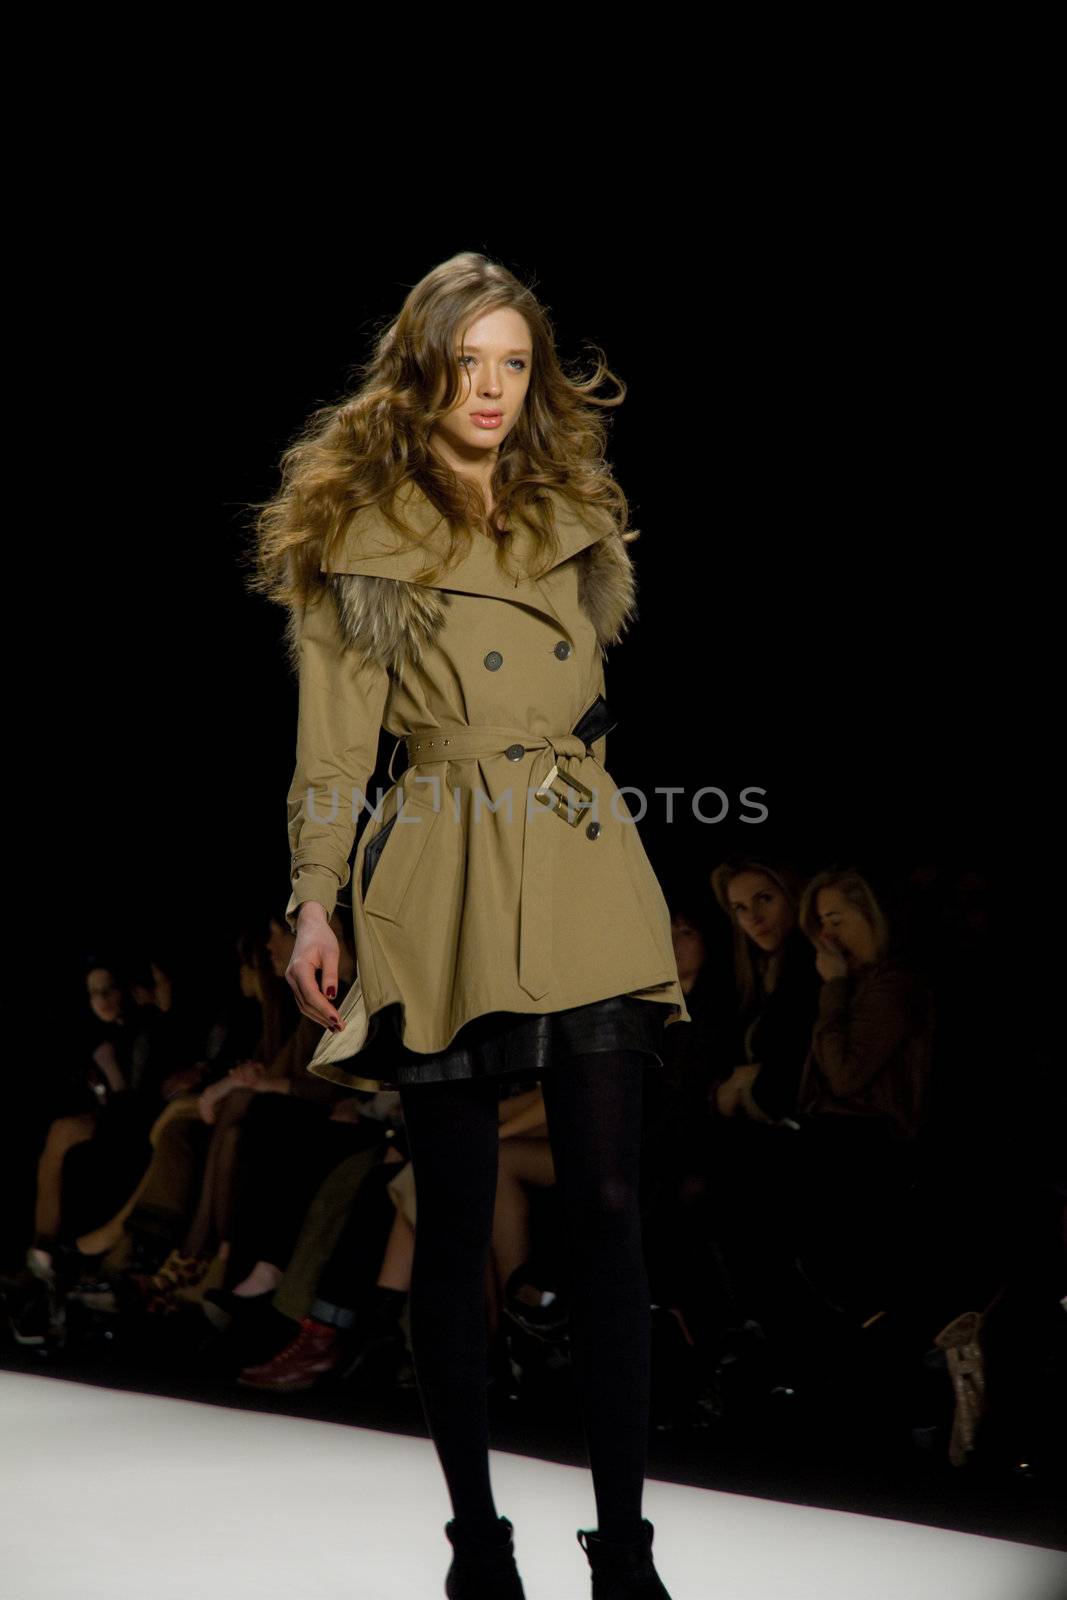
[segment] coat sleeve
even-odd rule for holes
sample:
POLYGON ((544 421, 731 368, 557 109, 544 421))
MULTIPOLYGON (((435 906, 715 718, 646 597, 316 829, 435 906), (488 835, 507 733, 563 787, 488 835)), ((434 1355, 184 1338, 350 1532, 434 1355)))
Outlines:
POLYGON ((295 932, 299 905, 314 899, 332 916, 339 890, 350 881, 349 861, 368 782, 376 764, 379 737, 389 686, 387 669, 344 644, 333 594, 326 588, 290 620, 290 638, 296 659, 299 684, 296 762, 287 800, 292 892, 285 914, 288 926, 295 932))

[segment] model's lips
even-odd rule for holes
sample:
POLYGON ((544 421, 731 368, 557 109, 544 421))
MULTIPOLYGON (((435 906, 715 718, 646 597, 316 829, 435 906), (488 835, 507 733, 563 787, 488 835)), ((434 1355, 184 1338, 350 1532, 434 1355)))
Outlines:
POLYGON ((502 413, 498 412, 477 412, 471 414, 472 418, 478 426, 489 428, 494 428, 499 426, 502 421, 502 413))

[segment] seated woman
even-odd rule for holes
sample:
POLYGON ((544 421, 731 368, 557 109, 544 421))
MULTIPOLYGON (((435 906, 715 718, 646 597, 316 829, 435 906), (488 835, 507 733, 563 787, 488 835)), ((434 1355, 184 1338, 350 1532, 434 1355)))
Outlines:
POLYGON ((896 1259, 901 1197, 913 1175, 915 1142, 924 1125, 929 1103, 934 1017, 930 986, 894 950, 885 916, 867 880, 852 868, 833 868, 821 873, 810 882, 801 903, 800 925, 817 951, 815 964, 822 983, 811 1046, 798 1089, 797 1226, 802 1265, 843 1302, 870 1310, 893 1289, 900 1263, 896 1259))
POLYGON ((820 985, 809 943, 798 925, 803 879, 791 864, 747 855, 726 860, 711 874, 711 887, 731 926, 738 1048, 744 1059, 716 1073, 707 1098, 708 1115, 703 1126, 703 1162, 692 1190, 705 1196, 690 1222, 706 1235, 699 1258, 709 1263, 701 1311, 709 1338, 752 1323, 774 1322, 784 1276, 792 1272, 792 1258, 780 1244, 779 1212, 781 1187, 788 1177, 796 1093, 810 1044, 820 985))
POLYGON ((747 858, 725 862, 712 873, 712 888, 733 929, 734 966, 745 1060, 717 1083, 711 1109, 726 1118, 740 1117, 758 1123, 777 1122, 792 1115, 801 1074, 808 1053, 820 986, 812 961, 810 947, 798 923, 803 881, 791 866, 747 858))
MULTIPOLYGON (((194 1103, 198 1117, 175 1115, 157 1142, 153 1165, 157 1170, 140 1203, 160 1206, 160 1189, 165 1193, 175 1169, 182 1175, 181 1188, 188 1192, 188 1173, 200 1171, 199 1194, 181 1244, 175 1247, 155 1274, 133 1273, 130 1278, 151 1313, 169 1314, 178 1308, 179 1300, 201 1300, 205 1289, 222 1284, 231 1247, 239 1154, 245 1119, 257 1095, 284 1094, 331 1110, 342 1096, 334 1084, 305 1072, 306 1066, 321 1037, 322 1028, 302 1016, 272 1060, 244 1062, 202 1092, 194 1103)), ((275 975, 280 978, 287 967, 295 937, 282 918, 273 918, 267 947, 275 975)), ((290 1013, 291 997, 285 985, 285 1009, 290 1013)), ((350 981, 355 963, 347 969, 350 981)))
POLYGON ((125 983, 114 966, 93 964, 85 975, 89 1009, 86 1036, 87 1075, 82 1091, 87 1109, 53 1118, 38 1161, 34 1240, 27 1253, 28 1270, 47 1281, 53 1274, 53 1259, 63 1239, 70 1269, 94 1251, 71 1248, 71 1234, 109 1215, 116 1194, 146 1162, 150 1129, 163 1104, 161 1083, 177 1064, 185 1038, 181 1011, 174 1008, 169 977, 158 964, 152 964, 152 985, 125 983))
POLYGON ((275 976, 261 926, 255 925, 243 930, 235 945, 237 993, 210 1002, 202 1027, 203 1045, 199 1051, 186 1052, 187 1062, 164 1078, 160 1086, 163 1104, 150 1128, 138 1182, 106 1221, 77 1238, 77 1249, 84 1254, 103 1258, 101 1264, 106 1273, 157 1266, 187 1221, 195 1196, 187 1192, 198 1176, 200 1163, 192 1153, 184 1171, 169 1172, 160 1143, 172 1121, 199 1117, 197 1091, 204 1085, 239 1081, 229 1076, 245 1059, 272 1059, 296 1023, 288 1006, 288 987, 275 976))

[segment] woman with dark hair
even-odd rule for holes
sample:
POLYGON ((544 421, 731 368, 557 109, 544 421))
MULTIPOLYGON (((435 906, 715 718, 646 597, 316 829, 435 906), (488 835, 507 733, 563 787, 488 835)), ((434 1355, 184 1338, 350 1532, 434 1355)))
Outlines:
MULTIPOLYGON (((162 1103, 155 1099, 137 1183, 127 1191, 122 1208, 77 1241, 80 1251, 103 1256, 102 1268, 151 1275, 188 1222, 187 1212, 200 1181, 201 1165, 211 1132, 199 1114, 200 1099, 212 1107, 230 1092, 243 1086, 236 1074, 246 1060, 274 1061, 301 1018, 292 1003, 289 989, 271 961, 270 938, 289 940, 289 931, 278 921, 272 934, 258 920, 242 930, 235 944, 239 994, 222 1002, 222 1014, 207 1030, 199 1058, 172 1070, 161 1082, 162 1103)), ((211 1263, 202 1262, 201 1277, 211 1263)))
POLYGON ((501 1075, 541 1082, 570 1250, 573 1342, 600 1525, 579 1531, 599 1600, 667 1596, 651 1557, 652 1525, 640 1514, 647 1442, 651 1321, 638 1203, 642 1079, 647 1065, 662 1065, 663 1023, 689 1020, 677 978, 666 903, 622 798, 605 769, 605 656, 637 612, 626 499, 606 462, 603 412, 623 398, 596 394, 608 366, 581 380, 561 366, 548 316, 529 288, 503 267, 472 251, 443 262, 418 282, 378 340, 357 392, 318 413, 285 456, 282 488, 258 514, 254 589, 289 607, 291 656, 300 676, 297 761, 289 797, 294 951, 287 975, 304 1014, 336 1030, 337 947, 327 919, 350 880, 359 972, 369 1030, 356 1064, 361 1079, 400 1089, 419 1201, 410 1314, 417 1383, 456 1514, 445 1529, 455 1551, 445 1588, 452 1600, 522 1596, 509 1519, 497 1516, 489 1479, 484 1290, 497 1176, 501 1075), (408 765, 369 818, 349 872, 349 857, 382 726, 404 746, 408 765))
POLYGON ((690 1183, 694 1208, 687 1232, 704 1230, 705 1241, 699 1255, 715 1268, 703 1280, 703 1302, 697 1299, 698 1326, 709 1343, 746 1345, 752 1332, 774 1322, 784 1278, 793 1262, 782 1242, 781 1193, 789 1175, 796 1091, 809 1047, 819 988, 807 941, 797 926, 803 880, 791 864, 747 854, 723 862, 711 873, 711 888, 731 928, 734 977, 734 1066, 724 1075, 721 1064, 724 1041, 721 1029, 702 1128, 702 1160, 690 1183))
POLYGON ((797 923, 804 880, 790 864, 751 857, 737 857, 716 867, 710 879, 717 900, 730 922, 733 937, 734 967, 745 1060, 716 1086, 713 1108, 726 1117, 742 1116, 756 1123, 774 1123, 790 1116, 809 1047, 819 988, 808 944, 797 923))
MULTIPOLYGON (((115 965, 92 960, 85 977, 89 1011, 86 1021, 87 1085, 96 1105, 52 1120, 38 1164, 34 1238, 26 1259, 31 1270, 48 1280, 61 1233, 69 1246, 76 1215, 83 1229, 106 1218, 123 1183, 147 1159, 149 1131, 163 1104, 162 1082, 178 1066, 187 1036, 173 1010, 170 977, 155 963, 149 983, 127 983, 115 965), (76 1164, 78 1203, 67 1207, 64 1194, 76 1164), (77 1159, 89 1144, 91 1160, 77 1159)), ((74 1248, 69 1253, 75 1265, 79 1252, 74 1248)))

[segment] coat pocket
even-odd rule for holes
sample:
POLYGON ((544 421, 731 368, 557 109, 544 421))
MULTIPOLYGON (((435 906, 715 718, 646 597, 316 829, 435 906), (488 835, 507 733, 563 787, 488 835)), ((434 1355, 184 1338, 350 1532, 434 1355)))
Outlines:
POLYGON ((401 809, 395 813, 366 847, 362 864, 361 891, 366 914, 390 920, 399 919, 404 900, 439 815, 432 807, 412 800, 409 795, 401 809))

